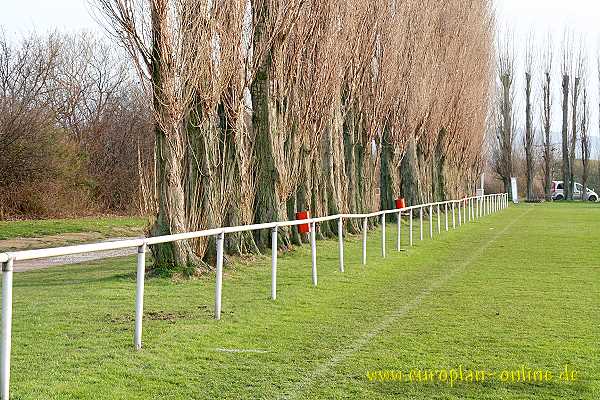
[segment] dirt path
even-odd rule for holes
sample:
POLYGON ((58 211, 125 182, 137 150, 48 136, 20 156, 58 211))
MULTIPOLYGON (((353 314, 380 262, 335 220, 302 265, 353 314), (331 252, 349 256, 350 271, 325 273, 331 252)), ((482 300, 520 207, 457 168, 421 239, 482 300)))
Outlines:
MULTIPOLYGON (((78 244, 132 239, 132 237, 101 238, 92 233, 86 233, 84 234, 67 234, 38 238, 20 238, 0 241, 0 248, 15 251, 34 248, 55 247, 71 244, 78 244), (6 246, 9 241, 12 246, 6 246)), ((42 269, 57 266, 88 262, 107 258, 128 256, 136 253, 136 248, 128 248, 124 249, 109 250, 83 254, 79 254, 32 260, 15 261, 14 268, 14 272, 21 272, 42 269)))
POLYGON ((44 259, 17 261, 14 263, 14 272, 22 272, 47 268, 57 266, 81 263, 102 259, 132 255, 136 253, 135 247, 130 249, 123 249, 102 251, 91 253, 54 257, 44 259))

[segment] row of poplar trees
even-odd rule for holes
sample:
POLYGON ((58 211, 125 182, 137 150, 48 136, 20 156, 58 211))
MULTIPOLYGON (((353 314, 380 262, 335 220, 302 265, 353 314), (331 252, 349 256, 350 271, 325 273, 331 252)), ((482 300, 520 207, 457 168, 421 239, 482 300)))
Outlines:
MULTIPOLYGON (((128 50, 153 100, 156 145, 157 217, 150 234, 161 235, 219 227, 293 219, 297 210, 309 210, 313 216, 393 208, 393 200, 402 195, 410 203, 461 195, 471 190, 482 166, 482 147, 487 115, 493 57, 493 19, 489 0, 95 0, 101 15, 113 34, 128 50)), ((152 249, 156 265, 169 268, 186 265, 196 272, 209 268, 213 238, 164 244, 152 249)), ((227 236, 226 251, 231 254, 255 253, 270 246, 270 233, 266 230, 227 236)), ((280 232, 280 248, 285 249, 304 240, 294 229, 280 232)), ((321 224, 318 235, 324 238, 337 232, 336 224, 321 224)), ((358 229, 347 221, 350 232, 358 229)))
MULTIPOLYGON (((503 41, 498 43, 497 54, 497 81, 496 100, 492 112, 494 116, 492 155, 491 160, 495 171, 503 182, 504 190, 509 194, 512 190, 510 181, 515 172, 515 158, 513 153, 518 143, 518 121, 524 117, 525 122, 522 137, 525 156, 526 201, 537 201, 539 197, 534 190, 534 183, 538 175, 542 175, 544 198, 552 201, 552 180, 562 178, 564 199, 573 200, 575 188, 575 166, 578 156, 581 160, 582 168, 581 180, 583 188, 582 198, 586 199, 587 183, 591 172, 590 159, 592 148, 590 129, 590 112, 591 102, 587 92, 592 78, 587 69, 588 61, 583 38, 575 41, 573 33, 567 31, 564 35, 560 51, 557 58, 554 42, 550 34, 541 42, 536 42, 532 36, 526 41, 524 51, 524 76, 517 73, 517 47, 511 35, 506 33, 503 41), (555 128, 553 124, 555 103, 559 103, 561 120, 559 141, 553 134, 555 128), (515 106, 517 98, 522 95, 525 101, 524 115, 519 116, 515 106), (521 78, 525 92, 517 95, 516 82, 521 78), (537 162, 536 143, 541 144, 541 163, 537 162), (535 88, 536 83, 541 90, 537 97, 535 88), (555 71, 557 63, 559 67, 558 76, 555 71), (539 47, 543 50, 538 53, 534 50, 539 47), (541 136, 535 133, 540 130, 541 136), (557 97, 555 91, 560 91, 557 97)), ((600 78, 600 60, 598 60, 598 74, 600 78)))

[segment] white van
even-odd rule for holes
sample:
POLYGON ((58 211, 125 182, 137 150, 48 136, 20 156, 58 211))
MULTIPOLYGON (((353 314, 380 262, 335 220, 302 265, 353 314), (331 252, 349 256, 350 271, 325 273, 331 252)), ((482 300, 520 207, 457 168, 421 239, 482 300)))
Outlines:
MULTIPOLYGON (((563 181, 552 181, 551 194, 553 200, 565 200, 564 192, 563 181)), ((573 195, 573 200, 580 200, 582 197, 583 189, 583 185, 579 183, 575 182, 575 189, 573 195)), ((598 194, 594 191, 588 188, 587 187, 586 194, 586 200, 594 202, 598 201, 598 194)))

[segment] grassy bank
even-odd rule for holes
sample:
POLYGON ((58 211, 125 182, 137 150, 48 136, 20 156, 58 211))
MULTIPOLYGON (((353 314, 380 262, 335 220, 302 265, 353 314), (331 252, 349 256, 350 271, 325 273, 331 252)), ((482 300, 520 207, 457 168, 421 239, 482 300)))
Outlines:
POLYGON ((65 234, 66 233, 80 233, 93 232, 108 236, 134 230, 142 230, 147 223, 147 219, 139 217, 91 217, 87 218, 59 219, 36 220, 0 221, 0 240, 10 239, 18 237, 26 238, 65 234))

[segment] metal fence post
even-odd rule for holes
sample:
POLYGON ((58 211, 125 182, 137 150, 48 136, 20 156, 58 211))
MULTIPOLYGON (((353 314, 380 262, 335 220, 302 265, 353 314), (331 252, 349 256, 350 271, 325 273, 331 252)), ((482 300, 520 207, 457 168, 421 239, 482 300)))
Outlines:
POLYGON ((2 264, 2 335, 1 339, 0 390, 2 400, 9 400, 10 374, 11 342, 12 318, 12 298, 13 276, 13 259, 9 257, 8 261, 2 264))
POLYGON ((342 217, 340 217, 338 221, 338 228, 339 250, 339 268, 340 272, 344 272, 344 254, 343 233, 343 224, 342 217))
POLYGON ((278 227, 273 227, 271 231, 271 245, 272 255, 271 264, 272 268, 271 273, 271 297, 274 301, 276 299, 277 275, 277 260, 278 252, 277 254, 278 248, 278 227))
POLYGON ((473 198, 471 198, 470 197, 469 202, 470 221, 474 221, 475 217, 474 212, 474 205, 473 198))
POLYGON ((461 226, 462 224, 462 212, 461 205, 462 201, 459 201, 458 204, 458 225, 461 226))
POLYGON ((432 220, 433 208, 431 204, 429 207, 429 228, 430 238, 433 238, 433 218, 432 220))
POLYGON ((220 321, 221 315, 221 309, 222 289, 223 267, 223 252, 224 232, 220 232, 216 237, 216 249, 217 253, 216 268, 216 274, 215 297, 215 319, 220 321))
POLYGON ((465 223, 471 221, 471 217, 470 208, 471 204, 470 203, 470 199, 466 198, 465 201, 465 223))
POLYGON ((382 214, 381 217, 382 230, 382 234, 381 253, 383 258, 387 257, 386 256, 386 214, 382 214))
POLYGON ((481 212, 482 217, 486 215, 486 196, 484 195, 481 199, 481 205, 482 209, 481 212))
POLYGON ((445 217, 445 230, 448 231, 448 203, 444 203, 445 213, 444 211, 445 217))
POLYGON ((137 250, 136 288, 135 309, 134 341, 135 350, 140 350, 142 347, 142 334, 144 290, 145 268, 145 264, 146 244, 139 246, 137 250))
POLYGON ((440 207, 438 203, 437 206, 437 213, 436 211, 437 222, 438 234, 442 233, 441 232, 441 228, 440 213, 440 207))
POLYGON ((401 249, 401 212, 398 212, 397 215, 397 251, 400 251, 401 249))
POLYGON ((314 221, 311 225, 311 247, 312 269, 312 282, 314 286, 317 286, 317 275, 316 252, 316 224, 314 221))
POLYGON ((366 266, 366 257, 367 251, 366 253, 367 241, 367 237, 368 221, 366 217, 363 220, 363 238, 362 257, 362 264, 366 266))
POLYGON ((411 207, 409 214, 409 242, 410 246, 413 246, 413 210, 411 207))
POLYGON ((474 205, 472 200, 474 199, 470 198, 469 197, 468 203, 469 201, 469 220, 471 223, 474 219, 473 211, 474 209, 474 205))
POLYGON ((485 216, 487 214, 486 211, 486 199, 485 195, 484 195, 481 200, 482 212, 482 216, 485 216))
POLYGON ((422 205, 419 209, 420 213, 419 215, 420 221, 420 239, 422 242, 423 238, 423 208, 422 205))
POLYGON ((456 225, 455 208, 455 204, 456 203, 452 202, 452 223, 453 229, 456 229, 456 225))

